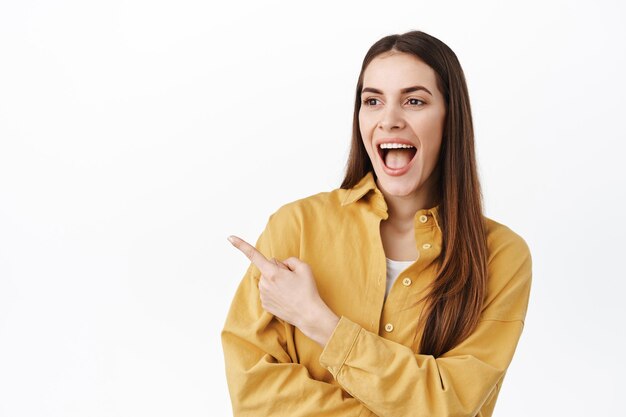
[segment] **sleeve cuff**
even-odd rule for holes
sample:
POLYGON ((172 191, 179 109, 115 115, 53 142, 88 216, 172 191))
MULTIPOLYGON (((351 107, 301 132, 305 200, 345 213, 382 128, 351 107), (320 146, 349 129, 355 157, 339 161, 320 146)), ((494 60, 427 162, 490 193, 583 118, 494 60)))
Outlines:
POLYGON ((321 354, 319 360, 320 364, 325 368, 336 378, 341 368, 345 362, 361 330, 361 326, 353 322, 344 316, 341 316, 339 321, 321 354))

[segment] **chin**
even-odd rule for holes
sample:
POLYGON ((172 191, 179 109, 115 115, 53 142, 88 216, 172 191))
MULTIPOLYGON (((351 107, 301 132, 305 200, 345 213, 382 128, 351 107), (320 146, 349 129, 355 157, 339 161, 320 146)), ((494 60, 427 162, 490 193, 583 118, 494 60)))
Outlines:
POLYGON ((401 197, 407 196, 413 194, 417 191, 419 182, 413 179, 397 178, 389 177, 384 174, 382 176, 378 176, 379 187, 385 192, 390 195, 394 196, 401 197))

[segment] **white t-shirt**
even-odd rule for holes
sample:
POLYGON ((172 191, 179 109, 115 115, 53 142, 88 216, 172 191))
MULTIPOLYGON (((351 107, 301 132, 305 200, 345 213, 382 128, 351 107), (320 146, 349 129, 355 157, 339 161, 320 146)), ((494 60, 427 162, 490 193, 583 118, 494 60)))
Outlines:
POLYGON ((416 261, 398 261, 386 258, 386 266, 387 264, 386 273, 386 287, 385 300, 390 290, 398 276, 403 271, 416 261))

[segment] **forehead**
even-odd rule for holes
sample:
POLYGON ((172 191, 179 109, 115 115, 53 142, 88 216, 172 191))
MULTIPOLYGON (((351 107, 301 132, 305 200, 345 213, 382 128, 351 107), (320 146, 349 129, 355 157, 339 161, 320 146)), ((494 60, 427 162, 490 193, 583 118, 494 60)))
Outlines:
POLYGON ((376 88, 391 92, 410 86, 417 85, 422 85, 426 87, 431 91, 436 90, 436 75, 433 69, 416 56, 410 54, 397 52, 389 54, 382 54, 373 59, 366 68, 363 75, 363 86, 376 88))

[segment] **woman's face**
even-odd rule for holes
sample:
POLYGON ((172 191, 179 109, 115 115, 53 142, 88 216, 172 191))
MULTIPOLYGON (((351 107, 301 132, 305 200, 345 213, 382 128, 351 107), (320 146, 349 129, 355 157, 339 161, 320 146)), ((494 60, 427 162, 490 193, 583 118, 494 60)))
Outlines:
POLYGON ((445 100, 436 85, 436 75, 433 69, 412 54, 395 52, 381 55, 373 59, 364 71, 359 115, 360 133, 376 174, 378 187, 387 194, 398 196, 419 195, 429 201, 435 185, 427 182, 435 168, 441 146, 446 113, 445 100))

